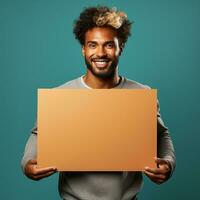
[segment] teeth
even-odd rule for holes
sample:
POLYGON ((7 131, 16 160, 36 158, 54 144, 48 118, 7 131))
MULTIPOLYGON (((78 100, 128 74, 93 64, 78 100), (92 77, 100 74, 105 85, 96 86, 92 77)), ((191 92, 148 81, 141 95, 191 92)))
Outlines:
POLYGON ((95 63, 100 64, 105 64, 107 62, 103 61, 98 61, 95 63))
POLYGON ((107 66, 107 62, 105 61, 94 61, 94 62, 97 67, 102 67, 100 68, 105 67, 107 66))
POLYGON ((103 60, 97 59, 99 60, 95 59, 92 61, 97 62, 108 62, 108 60, 105 60, 101 59, 103 60))

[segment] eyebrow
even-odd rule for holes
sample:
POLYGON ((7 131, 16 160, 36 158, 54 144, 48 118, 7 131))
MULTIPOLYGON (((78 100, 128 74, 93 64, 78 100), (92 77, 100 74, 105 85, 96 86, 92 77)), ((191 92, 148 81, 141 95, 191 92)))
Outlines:
MULTIPOLYGON (((111 41, 107 41, 103 43, 104 45, 110 43, 114 43, 114 40, 109 40, 111 41)), ((88 41, 87 44, 89 43, 93 43, 98 44, 98 42, 96 41, 88 41)))

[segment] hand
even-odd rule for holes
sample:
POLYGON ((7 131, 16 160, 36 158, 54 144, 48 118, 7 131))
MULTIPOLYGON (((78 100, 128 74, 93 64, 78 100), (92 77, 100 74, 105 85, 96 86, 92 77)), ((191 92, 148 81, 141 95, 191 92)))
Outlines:
POLYGON ((43 178, 47 177, 55 173, 56 171, 57 173, 57 169, 54 167, 38 168, 37 165, 37 160, 32 159, 34 160, 29 160, 26 165, 25 168, 25 172, 26 176, 27 176, 32 179, 35 180, 39 180, 43 178))
POLYGON ((144 173, 154 182, 158 184, 160 184, 168 180, 169 176, 170 176, 171 170, 169 162, 166 160, 158 158, 155 157, 155 162, 156 162, 158 167, 157 168, 153 168, 145 167, 144 173))

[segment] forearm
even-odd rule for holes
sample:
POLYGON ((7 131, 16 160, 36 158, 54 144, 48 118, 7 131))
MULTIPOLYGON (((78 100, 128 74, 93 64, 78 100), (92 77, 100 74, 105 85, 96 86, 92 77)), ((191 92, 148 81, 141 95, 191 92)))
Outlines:
POLYGON ((167 128, 168 127, 165 127, 163 122, 159 115, 158 117, 158 150, 158 157, 161 158, 162 158, 168 161, 170 165, 171 169, 171 176, 173 172, 175 170, 176 162, 175 154, 173 144, 167 128))

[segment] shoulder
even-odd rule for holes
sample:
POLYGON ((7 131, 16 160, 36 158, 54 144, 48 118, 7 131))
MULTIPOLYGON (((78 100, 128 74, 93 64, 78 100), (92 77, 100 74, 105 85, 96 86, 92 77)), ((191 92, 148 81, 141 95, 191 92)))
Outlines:
POLYGON ((149 85, 143 84, 138 82, 124 77, 124 81, 123 88, 128 89, 151 89, 151 87, 147 86, 149 85))
POLYGON ((57 89, 70 88, 74 89, 75 88, 79 88, 80 86, 80 77, 77 78, 69 81, 68 81, 54 88, 57 89))

